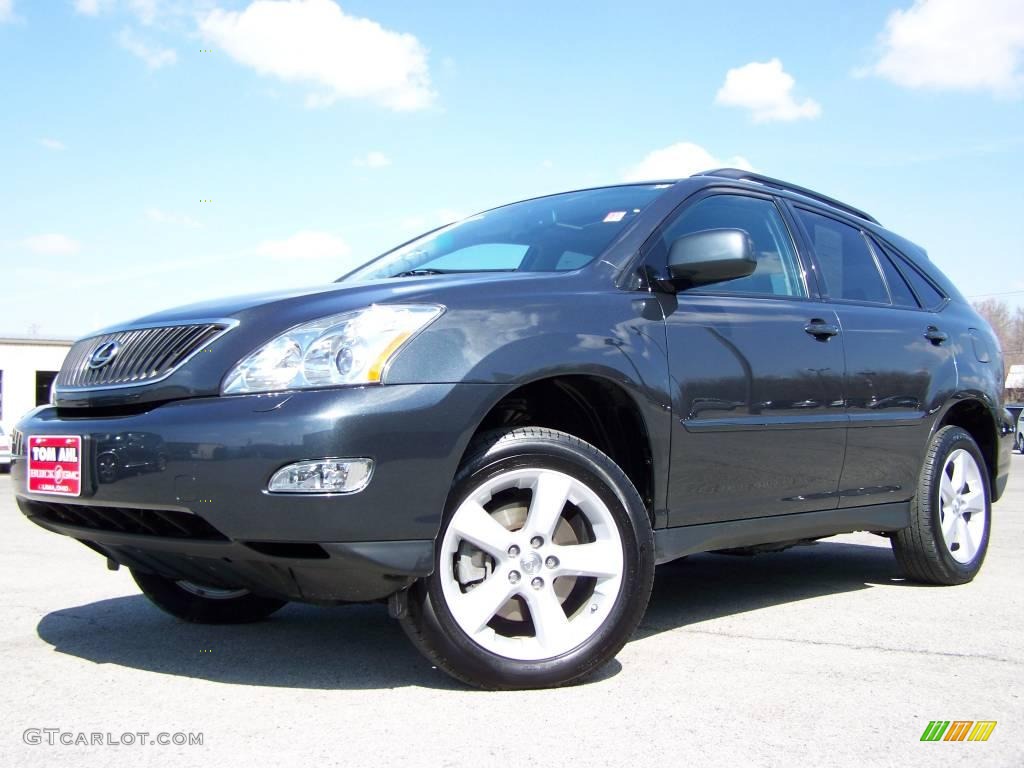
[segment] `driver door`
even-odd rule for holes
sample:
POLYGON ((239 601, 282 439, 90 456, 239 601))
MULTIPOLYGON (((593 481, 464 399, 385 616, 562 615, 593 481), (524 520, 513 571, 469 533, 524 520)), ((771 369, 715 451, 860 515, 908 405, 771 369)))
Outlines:
POLYGON ((836 313, 812 296, 807 275, 782 212, 771 196, 715 191, 702 196, 669 219, 651 245, 645 261, 655 274, 666 274, 668 249, 678 237, 709 229, 740 229, 750 234, 758 267, 747 277, 664 295, 670 376, 673 393, 673 422, 668 501, 670 526, 686 525, 835 508, 848 430, 843 398, 844 370, 843 341, 836 313))

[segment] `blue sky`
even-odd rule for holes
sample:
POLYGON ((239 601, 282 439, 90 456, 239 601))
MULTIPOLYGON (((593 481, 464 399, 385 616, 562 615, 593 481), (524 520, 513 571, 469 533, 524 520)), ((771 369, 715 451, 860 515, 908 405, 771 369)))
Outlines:
POLYGON ((521 197, 644 176, 682 176, 710 164, 740 164, 814 188, 868 210, 887 226, 923 245, 968 296, 1001 293, 1018 305, 1024 298, 1024 0, 864 0, 860 2, 754 2, 514 3, 381 3, 320 0, 0 0, 0 276, 4 308, 0 333, 73 337, 156 309, 222 295, 318 283, 443 220, 521 197))

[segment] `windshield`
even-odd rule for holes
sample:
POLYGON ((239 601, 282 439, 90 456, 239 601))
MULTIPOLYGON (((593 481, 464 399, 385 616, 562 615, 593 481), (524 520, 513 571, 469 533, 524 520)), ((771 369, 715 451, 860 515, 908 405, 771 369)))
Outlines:
POLYGON ((659 184, 609 187, 554 195, 504 206, 438 229, 389 252, 342 278, 344 282, 456 272, 511 271, 536 272, 567 271, 581 268, 600 255, 631 222, 639 214, 670 185, 659 184))

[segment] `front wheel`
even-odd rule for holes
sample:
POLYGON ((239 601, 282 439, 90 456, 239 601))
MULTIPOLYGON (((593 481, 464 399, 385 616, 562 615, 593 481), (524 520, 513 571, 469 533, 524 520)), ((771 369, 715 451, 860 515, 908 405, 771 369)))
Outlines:
POLYGON ((538 428, 522 428, 483 437, 472 447, 455 480, 438 541, 434 574, 411 587, 402 626, 415 644, 435 665, 468 684, 489 689, 515 689, 559 686, 580 680, 614 657, 634 631, 646 608, 653 581, 653 536, 646 508, 629 479, 610 458, 582 440, 561 432, 538 428))
POLYGON ((286 605, 286 601, 255 595, 245 589, 227 589, 201 585, 189 581, 169 579, 158 575, 132 570, 133 578, 142 591, 157 607, 174 616, 185 621, 204 624, 234 624, 254 622, 265 618, 286 605))
POLYGON ((927 452, 916 495, 911 504, 911 525, 892 536, 891 543, 898 563, 909 578, 923 582, 944 585, 963 584, 973 579, 980 569, 986 554, 989 540, 991 508, 988 476, 985 462, 977 445, 969 433, 959 427, 947 426, 936 432, 927 452))

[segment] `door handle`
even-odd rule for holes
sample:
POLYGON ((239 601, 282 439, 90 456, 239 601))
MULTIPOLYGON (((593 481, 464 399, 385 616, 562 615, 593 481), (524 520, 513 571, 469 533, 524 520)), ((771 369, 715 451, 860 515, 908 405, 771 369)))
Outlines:
POLYGON ((826 341, 832 337, 838 335, 840 331, 839 327, 834 324, 825 322, 824 320, 815 318, 810 321, 804 328, 805 332, 821 341, 826 341))
POLYGON ((942 331, 935 326, 928 326, 924 335, 926 339, 930 340, 935 345, 939 345, 948 340, 949 337, 947 333, 942 331))

